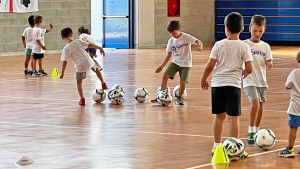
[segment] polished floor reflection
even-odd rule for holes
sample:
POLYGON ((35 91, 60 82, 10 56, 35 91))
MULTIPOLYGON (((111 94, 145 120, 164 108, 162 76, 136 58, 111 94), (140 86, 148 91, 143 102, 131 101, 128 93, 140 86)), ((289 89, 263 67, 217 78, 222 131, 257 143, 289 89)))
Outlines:
MULTIPOLYGON (((25 168, 50 169, 131 169, 135 168, 152 169, 172 169, 195 168, 218 169, 267 169, 300 168, 300 157, 288 159, 277 157, 278 151, 286 145, 288 131, 286 110, 289 103, 290 96, 284 85, 287 76, 291 70, 298 67, 295 58, 297 47, 272 47, 274 56, 274 68, 268 72, 269 89, 267 93, 267 102, 261 128, 270 127, 275 133, 278 140, 271 151, 263 151, 255 147, 245 147, 251 156, 244 160, 232 162, 228 165, 214 165, 210 164, 212 141, 212 118, 210 104, 210 91, 203 91, 200 87, 199 81, 210 52, 211 47, 206 47, 203 52, 193 51, 194 60, 189 83, 187 87, 188 96, 185 100, 185 106, 177 106, 174 102, 167 108, 150 103, 161 80, 163 73, 155 74, 155 70, 165 56, 165 49, 143 49, 107 51, 107 56, 97 58, 98 62, 104 67, 103 73, 109 88, 117 84, 122 85, 126 91, 126 97, 123 105, 111 105, 107 98, 102 104, 95 104, 90 97, 93 89, 102 87, 93 72, 88 72, 87 79, 83 82, 84 94, 86 98, 86 106, 79 106, 73 64, 69 62, 64 79, 24 76, 23 71, 23 56, 9 57, 0 57, 1 68, 0 91, 0 168, 6 169, 19 168, 12 163, 21 156, 29 156, 36 163, 25 168), (133 97, 133 92, 139 87, 145 87, 149 92, 149 99, 144 103, 138 103, 133 97)), ((243 92, 242 96, 241 137, 246 137, 250 104, 243 92)), ((61 69, 60 55, 46 55, 44 62, 44 69, 50 74, 53 68, 61 69)), ((180 83, 177 76, 174 81, 169 81, 169 87, 173 88, 180 83)), ((300 149, 300 138, 297 138, 295 151, 300 149)), ((224 130, 224 137, 228 136, 228 130, 224 130)), ((226 129, 229 124, 225 124, 226 129)))

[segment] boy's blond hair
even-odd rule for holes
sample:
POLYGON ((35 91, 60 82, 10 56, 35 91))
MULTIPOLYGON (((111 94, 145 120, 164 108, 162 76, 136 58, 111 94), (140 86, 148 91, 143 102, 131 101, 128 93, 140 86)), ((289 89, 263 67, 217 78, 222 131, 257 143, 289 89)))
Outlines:
POLYGON ((255 15, 251 18, 250 25, 251 26, 255 25, 260 26, 266 26, 266 20, 264 16, 260 15, 255 15))

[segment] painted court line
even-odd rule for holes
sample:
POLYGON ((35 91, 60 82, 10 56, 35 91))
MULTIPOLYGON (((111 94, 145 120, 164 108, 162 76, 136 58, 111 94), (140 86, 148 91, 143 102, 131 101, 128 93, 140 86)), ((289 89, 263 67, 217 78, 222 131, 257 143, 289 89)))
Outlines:
MULTIPOLYGON (((248 158, 251 157, 253 157, 266 154, 273 153, 284 149, 282 148, 280 149, 272 150, 264 152, 252 154, 248 156, 248 158)), ((212 163, 208 163, 206 164, 200 165, 188 168, 185 169, 196 169, 205 167, 215 165, 212 163)), ((295 145, 297 146, 293 146, 296 147, 300 147, 300 145, 295 145)), ((282 158, 284 158, 283 156, 282 158)))
MULTIPOLYGON (((165 135, 180 136, 193 137, 197 137, 212 138, 213 136, 204 135, 190 134, 173 133, 161 132, 142 131, 136 131, 124 130, 106 129, 102 129, 100 130, 106 131, 123 132, 128 133, 128 132, 146 134, 150 134, 165 135)), ((53 127, 62 128, 70 128, 83 130, 96 129, 100 129, 98 128, 87 128, 84 126, 68 126, 56 125, 40 124, 36 124, 30 123, 32 124, 26 123, 6 122, 0 122, 0 126, 1 124, 8 125, 12 124, 17 125, 35 126, 53 127)), ((287 142, 287 140, 276 140, 276 142, 287 142)), ((248 138, 239 138, 245 140, 248 138)), ((228 137, 221 137, 224 138, 230 138, 228 137)), ((300 142, 296 140, 295 142, 300 142)))

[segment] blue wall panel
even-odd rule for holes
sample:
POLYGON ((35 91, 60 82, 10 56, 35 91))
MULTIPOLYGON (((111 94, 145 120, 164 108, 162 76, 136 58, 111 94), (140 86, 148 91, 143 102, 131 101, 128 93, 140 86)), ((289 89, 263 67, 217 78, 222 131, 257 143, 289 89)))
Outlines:
POLYGON ((244 17, 245 30, 243 32, 240 37, 241 39, 250 38, 249 25, 251 17, 256 14, 263 15, 266 17, 267 22, 267 26, 266 33, 263 35, 262 40, 269 41, 300 41, 300 0, 264 0, 260 1, 256 0, 216 0, 215 5, 215 12, 216 16, 215 21, 215 36, 216 40, 219 40, 225 38, 224 29, 224 19, 226 15, 232 12, 237 12, 241 13, 244 17))

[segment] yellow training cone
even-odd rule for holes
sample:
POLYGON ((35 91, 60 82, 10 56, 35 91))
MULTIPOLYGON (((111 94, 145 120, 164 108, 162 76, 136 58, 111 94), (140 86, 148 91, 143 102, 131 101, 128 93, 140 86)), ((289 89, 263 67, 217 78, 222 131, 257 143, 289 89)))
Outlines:
POLYGON ((52 74, 51 77, 57 77, 58 78, 59 77, 59 73, 57 68, 53 68, 52 74))
POLYGON ((223 145, 221 144, 222 145, 217 145, 214 152, 211 162, 215 164, 220 164, 229 163, 230 161, 228 157, 228 155, 223 145))

